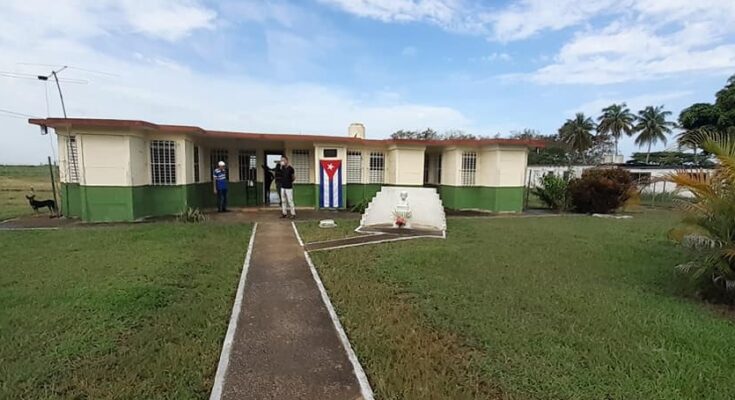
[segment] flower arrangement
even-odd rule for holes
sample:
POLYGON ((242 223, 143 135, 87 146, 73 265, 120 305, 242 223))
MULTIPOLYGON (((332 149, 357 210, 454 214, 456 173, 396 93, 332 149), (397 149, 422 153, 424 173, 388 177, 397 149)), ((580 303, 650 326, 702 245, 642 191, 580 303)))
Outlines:
POLYGON ((405 217, 398 215, 396 215, 395 218, 395 225, 399 228, 401 228, 405 226, 406 225, 406 221, 405 217))

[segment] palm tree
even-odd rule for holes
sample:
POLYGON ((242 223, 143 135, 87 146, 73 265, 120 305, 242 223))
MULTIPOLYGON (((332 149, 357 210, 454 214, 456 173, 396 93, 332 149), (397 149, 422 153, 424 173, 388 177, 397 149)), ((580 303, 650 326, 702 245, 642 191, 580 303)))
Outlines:
MULTIPOLYGON (((714 289, 730 302, 735 302, 735 139, 726 133, 703 130, 693 136, 703 149, 715 156, 718 161, 717 166, 713 173, 684 170, 667 175, 667 180, 674 182, 679 190, 688 190, 692 196, 691 200, 683 201, 679 203, 681 209, 686 213, 684 221, 695 226, 681 240, 683 244, 694 249, 697 256, 690 262, 677 266, 678 270, 690 274, 701 283, 714 289)), ((710 292, 704 289, 703 293, 710 292)))
POLYGON ((593 136, 591 132, 595 129, 595 125, 592 119, 584 115, 584 113, 577 113, 574 119, 568 119, 559 130, 559 135, 561 140, 570 147, 571 150, 577 152, 581 157, 586 164, 586 158, 585 153, 593 144, 593 136))
POLYGON ((667 134, 671 133, 675 123, 667 120, 667 117, 672 113, 669 111, 665 111, 662 106, 647 106, 645 109, 638 112, 637 122, 634 129, 638 134, 635 140, 635 144, 639 146, 647 145, 646 163, 650 162, 649 161, 651 146, 660 141, 665 144, 667 143, 667 134))
POLYGON ((613 137, 615 141, 615 155, 619 155, 618 148, 618 142, 623 133, 628 136, 632 135, 635 117, 624 102, 620 104, 613 104, 603 109, 602 114, 598 119, 598 123, 597 130, 598 134, 609 135, 613 137))

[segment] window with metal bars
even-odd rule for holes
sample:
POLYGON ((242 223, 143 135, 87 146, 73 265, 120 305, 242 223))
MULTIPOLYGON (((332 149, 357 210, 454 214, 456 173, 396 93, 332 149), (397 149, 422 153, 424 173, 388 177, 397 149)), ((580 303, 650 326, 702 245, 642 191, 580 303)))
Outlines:
POLYGON ((224 149, 212 149, 210 152, 210 177, 214 172, 214 171, 218 166, 219 161, 223 161, 226 165, 226 176, 229 181, 229 177, 230 179, 229 173, 229 169, 228 150, 224 149))
POLYGON ((347 183, 362 183, 362 153, 359 151, 347 151, 347 164, 346 168, 347 176, 347 183))
POLYGON ((176 171, 175 148, 175 142, 168 140, 152 140, 150 143, 150 150, 151 182, 154 185, 172 185, 176 184, 176 171))
POLYGON ((462 163, 460 171, 461 177, 461 184, 464 186, 474 186, 476 181, 477 157, 477 152, 462 152, 462 163))
POLYGON ((293 150, 292 153, 291 164, 294 169, 295 177, 294 183, 309 183, 310 163, 309 150, 293 150))
POLYGON ((256 155, 255 151, 242 150, 238 152, 239 175, 239 181, 255 182, 257 179, 257 164, 256 155))
POLYGON ((197 184, 200 180, 200 171, 199 152, 199 148, 198 146, 194 146, 193 151, 193 156, 194 180, 197 184))
POLYGON ((384 179, 385 163, 385 157, 384 153, 380 152, 371 152, 369 160, 369 183, 383 183, 384 179))
POLYGON ((69 136, 67 139, 67 178, 67 182, 72 183, 78 183, 79 181, 78 151, 76 137, 74 136, 69 136))

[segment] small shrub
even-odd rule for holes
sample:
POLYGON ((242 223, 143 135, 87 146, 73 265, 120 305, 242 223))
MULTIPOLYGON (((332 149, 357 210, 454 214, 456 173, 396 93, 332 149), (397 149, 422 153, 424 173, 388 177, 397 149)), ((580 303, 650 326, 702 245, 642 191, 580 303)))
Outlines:
POLYGON ((633 178, 629 172, 620 168, 593 168, 584 171, 581 177, 571 180, 569 184, 569 191, 572 205, 577 212, 588 213, 612 213, 625 204, 636 192, 636 187, 633 178))
POLYGON ((363 214, 371 201, 368 199, 362 199, 353 205, 350 209, 351 212, 354 212, 363 214))
POLYGON ((189 207, 177 215, 177 221, 185 223, 198 223, 206 221, 207 219, 206 215, 201 212, 198 208, 193 208, 189 207))
POLYGON ((569 178, 548 173, 541 177, 538 186, 532 189, 532 193, 536 195, 545 205, 554 210, 559 211, 563 211, 569 209, 569 193, 568 188, 569 182, 569 178))

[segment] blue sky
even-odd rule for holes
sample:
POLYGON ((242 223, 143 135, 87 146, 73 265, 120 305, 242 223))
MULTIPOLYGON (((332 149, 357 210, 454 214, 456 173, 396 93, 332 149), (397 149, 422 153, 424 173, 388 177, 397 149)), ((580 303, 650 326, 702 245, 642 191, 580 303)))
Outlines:
MULTIPOLYGON (((385 137, 397 129, 459 129, 482 135, 507 134, 527 127, 551 134, 578 110, 594 116, 609 103, 626 101, 632 109, 663 104, 677 116, 680 109, 696 102, 709 101, 735 70, 735 2, 728 0, 569 0, 547 1, 398 0, 206 1, 187 0, 117 1, 35 1, 7 0, 0 7, 0 71, 27 74, 46 73, 51 67, 32 64, 68 65, 109 73, 103 74, 70 68, 62 76, 88 81, 84 84, 64 83, 69 116, 144 119, 152 122, 199 125, 205 128, 248 131, 345 134, 349 122, 364 122, 369 138, 385 137)), ((49 141, 17 115, 0 111, 0 163, 35 163, 43 160, 50 151, 49 141)), ((0 76, 0 109, 35 116, 46 116, 45 90, 49 93, 49 114, 61 115, 56 93, 39 81, 0 76)), ((626 155, 636 150, 630 138, 620 145, 626 155)))

